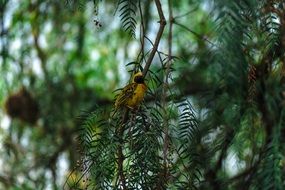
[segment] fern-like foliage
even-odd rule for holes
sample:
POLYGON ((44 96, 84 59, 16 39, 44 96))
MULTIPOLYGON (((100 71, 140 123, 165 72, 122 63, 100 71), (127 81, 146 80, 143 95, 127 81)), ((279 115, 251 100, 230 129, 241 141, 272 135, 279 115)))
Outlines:
POLYGON ((167 114, 163 114, 163 109, 160 103, 159 94, 161 94, 162 82, 161 75, 157 72, 150 71, 148 82, 150 90, 148 95, 154 99, 155 105, 142 104, 138 110, 130 110, 126 120, 122 123, 122 117, 127 113, 119 109, 112 118, 100 110, 85 114, 82 117, 79 134, 79 143, 82 148, 80 166, 75 173, 78 174, 77 179, 67 183, 68 188, 78 189, 82 188, 91 189, 165 189, 167 188, 194 189, 198 187, 201 177, 199 166, 201 159, 199 155, 199 146, 201 135, 198 129, 198 122, 195 115, 194 110, 190 102, 186 100, 179 103, 170 102, 168 105, 167 114), (168 134, 165 134, 164 116, 169 117, 168 130, 168 134))
POLYGON ((122 27, 133 37, 135 37, 136 21, 136 13, 138 4, 138 0, 120 0, 118 1, 118 5, 119 15, 122 23, 122 27))
MULTIPOLYGON (((279 68, 280 50, 280 32, 281 26, 277 19, 281 18, 276 11, 276 8, 281 6, 280 2, 274 1, 258 1, 253 0, 235 1, 227 1, 217 0, 216 7, 219 13, 217 17, 217 23, 220 23, 217 30, 221 49, 217 51, 213 62, 220 72, 218 76, 221 90, 219 94, 215 94, 212 96, 217 106, 211 104, 211 115, 218 114, 222 114, 214 128, 221 124, 232 128, 233 132, 232 136, 234 144, 229 146, 228 151, 235 152, 239 159, 247 164, 247 169, 229 181, 233 184, 233 189, 239 189, 246 186, 249 189, 281 189, 283 181, 282 174, 280 166, 282 150, 280 140, 280 122, 283 123, 282 109, 278 104, 282 101, 280 95, 282 91, 280 84, 280 78, 273 74, 272 70, 280 72, 279 68), (245 147, 249 149, 251 153, 244 151, 245 147), (226 100, 227 104, 219 103, 226 100)), ((209 117, 209 121, 213 124, 214 119, 209 117)))
POLYGON ((283 183, 284 177, 282 171, 282 150, 283 150, 281 142, 281 131, 283 127, 282 126, 284 122, 284 111, 283 109, 280 120, 274 127, 272 132, 273 132, 265 146, 264 154, 262 155, 261 160, 260 166, 255 174, 254 182, 252 186, 253 187, 252 189, 265 190, 274 189, 280 190, 284 188, 284 184, 283 183))
POLYGON ((201 134, 198 127, 198 121, 195 114, 194 110, 191 104, 187 99, 177 104, 179 111, 179 117, 177 129, 177 139, 179 143, 176 151, 178 156, 177 165, 179 167, 183 167, 183 172, 177 176, 177 180, 175 184, 176 188, 183 189, 188 188, 192 189, 196 189, 198 186, 202 177, 200 169, 201 167, 201 156, 200 152, 203 148, 201 142, 200 143, 201 138, 201 134))
POLYGON ((82 120, 80 128, 78 132, 79 134, 78 139, 81 149, 81 158, 78 162, 78 168, 74 171, 76 175, 74 177, 74 173, 70 175, 70 179, 67 179, 66 187, 74 189, 95 189, 106 189, 110 187, 112 183, 111 179, 113 178, 114 174, 116 158, 115 157, 116 147, 116 143, 117 139, 113 131, 115 127, 113 123, 109 122, 102 117, 102 110, 98 110, 94 112, 88 113, 83 114, 80 119, 82 120))
POLYGON ((282 180, 282 173, 280 165, 281 160, 280 145, 280 141, 278 137, 274 135, 273 139, 273 142, 267 146, 266 152, 262 161, 261 166, 259 169, 257 178, 259 182, 256 185, 257 189, 263 190, 267 190, 274 189, 279 190, 283 189, 282 180))

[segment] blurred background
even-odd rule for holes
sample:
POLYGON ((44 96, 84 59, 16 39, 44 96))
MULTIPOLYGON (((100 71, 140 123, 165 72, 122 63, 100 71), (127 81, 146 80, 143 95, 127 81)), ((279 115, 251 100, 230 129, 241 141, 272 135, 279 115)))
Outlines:
MULTIPOLYGON (((105 107, 111 107, 114 96, 113 91, 126 84, 129 78, 128 70, 133 68, 124 66, 130 62, 135 61, 140 47, 140 26, 136 30, 135 38, 121 27, 120 19, 116 11, 117 1, 77 1, 1 0, 0 21, 1 36, 0 43, 1 56, 0 63, 0 152, 0 189, 61 189, 66 177, 76 164, 78 156, 76 137, 77 123, 76 118, 84 111, 92 111, 95 105, 105 107)), ((192 11, 192 28, 206 35, 209 25, 206 16, 204 4, 198 5, 185 0, 174 2, 175 13, 192 11)), ((201 46, 205 46, 204 42, 196 43, 193 47, 192 42, 196 42, 196 37, 183 29, 177 27, 174 39, 174 50, 181 53, 185 60, 189 59, 191 49, 196 51, 201 46)), ((158 17, 154 5, 148 0, 142 6, 146 32, 149 37, 150 41, 154 40, 158 26, 158 17)), ((166 37, 160 46, 160 50, 166 50, 166 37)), ((189 18, 183 16, 180 20, 184 22, 189 18)), ((151 47, 151 43, 146 42, 146 47, 151 47)), ((163 4, 163 8, 167 9, 167 4, 163 4)), ((154 58, 158 64, 159 58, 154 58)))
MULTIPOLYGON (((161 1, 167 23, 149 72, 146 78, 149 88, 146 100, 149 110, 157 109, 161 120, 169 122, 169 137, 174 141, 169 141, 169 166, 173 175, 168 179, 169 189, 192 187, 198 189, 280 189, 284 183, 284 110, 284 57, 285 37, 284 1, 267 1, 187 0, 171 1, 161 1), (165 102, 160 105, 161 95, 164 90, 164 75, 171 46, 171 64, 165 102), (188 99, 189 115, 179 119, 179 109, 173 110, 173 102, 188 99), (185 157, 178 159, 180 149, 185 157), (162 83, 152 84, 156 79, 162 83), (199 130, 194 129, 199 122, 199 130), (174 27, 170 30, 169 23, 174 27)), ((71 173, 82 156, 77 138, 79 129, 78 118, 83 112, 88 113, 100 108, 108 111, 112 110, 115 90, 127 84, 135 65, 144 66, 154 43, 159 26, 159 17, 153 0, 128 1, 70 0, 65 1, 51 0, 1 0, 0 15, 0 189, 62 189, 67 177, 77 173, 71 173), (134 1, 138 7, 124 8, 126 1, 129 6, 134 1), (129 13, 128 21, 124 20, 124 11, 129 13)), ((143 141, 148 134, 141 130, 140 146, 152 149, 158 154, 157 168, 161 169, 161 152, 143 141)), ((165 135, 160 128, 155 139, 160 149, 165 135)), ((153 180, 153 176, 146 173, 147 177, 153 180)), ((153 160, 151 156, 146 159, 153 160)))
POLYGON ((120 29, 119 24, 113 16, 116 4, 111 1, 102 3, 102 15, 96 12, 97 8, 92 1, 80 5, 75 2, 61 1, 49 1, 10 0, 1 2, 1 57, 0 101, 1 105, 0 114, 0 166, 0 189, 61 189, 68 173, 75 165, 78 158, 76 135, 77 126, 76 119, 82 111, 91 111, 94 105, 107 106, 112 106, 113 92, 120 85, 127 81, 127 70, 123 67, 127 60, 133 58, 135 53, 125 51, 129 37, 120 29), (101 26, 96 25, 95 20, 100 20, 101 26))

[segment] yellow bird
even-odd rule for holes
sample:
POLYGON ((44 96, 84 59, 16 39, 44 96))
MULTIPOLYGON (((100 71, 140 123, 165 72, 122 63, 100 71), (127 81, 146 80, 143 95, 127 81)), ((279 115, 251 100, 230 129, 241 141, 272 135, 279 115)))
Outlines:
POLYGON ((145 93, 147 89, 146 83, 145 85, 144 80, 143 73, 139 72, 135 74, 131 83, 124 87, 121 92, 117 97, 115 103, 115 108, 117 109, 121 107, 127 107, 131 109, 133 109, 137 107, 142 101, 145 93))

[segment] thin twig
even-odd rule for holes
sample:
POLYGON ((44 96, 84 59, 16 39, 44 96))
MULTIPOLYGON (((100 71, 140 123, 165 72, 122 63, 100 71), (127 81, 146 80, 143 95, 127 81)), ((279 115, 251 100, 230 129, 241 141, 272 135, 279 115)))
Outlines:
POLYGON ((159 22, 160 24, 159 28, 155 41, 154 45, 149 57, 148 58, 145 66, 143 72, 143 76, 146 76, 147 73, 154 57, 159 45, 160 41, 161 38, 166 24, 166 22, 163 11, 161 5, 160 1, 158 0, 154 0, 156 5, 160 20, 159 22))
POLYGON ((190 32, 196 36, 200 39, 205 41, 212 45, 213 46, 219 48, 218 46, 209 40, 205 37, 199 34, 186 26, 178 22, 177 22, 174 18, 173 23, 181 27, 190 32))
POLYGON ((194 11, 198 10, 198 6, 193 9, 181 15, 175 16, 174 19, 178 19, 186 16, 194 12, 194 11))
POLYGON ((151 45, 154 46, 154 45, 150 38, 146 36, 144 36, 151 45))

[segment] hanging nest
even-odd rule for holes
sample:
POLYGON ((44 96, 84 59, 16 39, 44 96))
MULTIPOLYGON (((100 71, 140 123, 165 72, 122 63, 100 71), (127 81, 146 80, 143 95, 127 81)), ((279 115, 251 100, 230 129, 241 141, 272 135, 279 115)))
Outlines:
POLYGON ((39 107, 37 102, 32 96, 29 91, 27 91, 23 86, 18 92, 9 96, 6 101, 5 104, 6 111, 8 115, 12 118, 17 118, 21 120, 31 124, 35 124, 39 116, 39 107))

